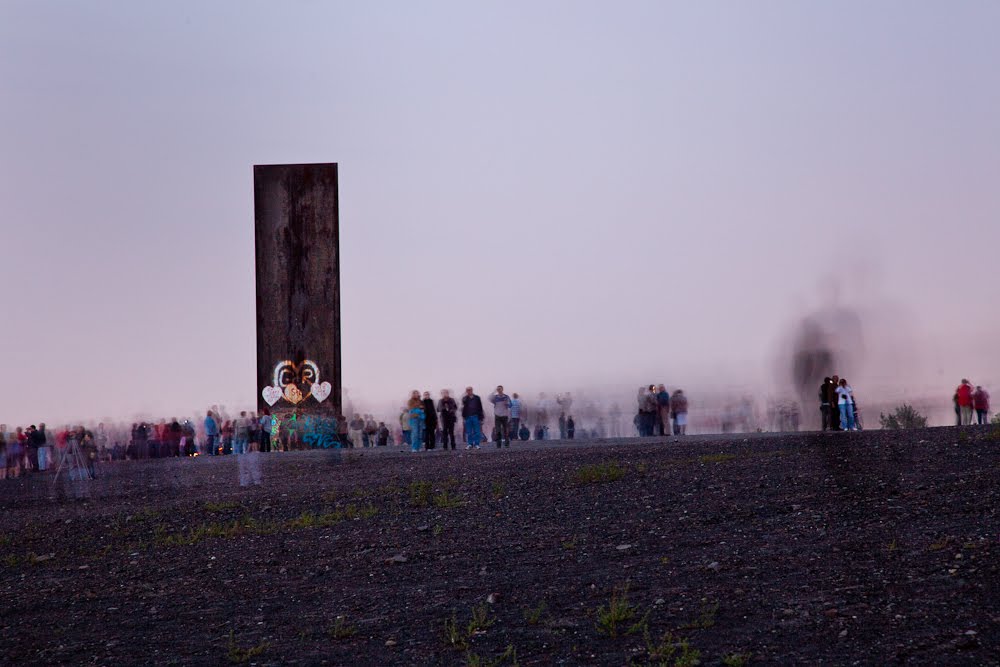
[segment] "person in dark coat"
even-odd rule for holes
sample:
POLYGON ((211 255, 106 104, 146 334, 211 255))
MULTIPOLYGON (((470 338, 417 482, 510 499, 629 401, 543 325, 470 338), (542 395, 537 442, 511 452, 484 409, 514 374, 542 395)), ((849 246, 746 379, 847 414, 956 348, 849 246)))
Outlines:
POLYGON ((434 401, 431 397, 430 392, 424 391, 422 397, 422 402, 425 418, 424 441, 426 450, 435 449, 437 428, 437 421, 435 405, 434 401))
POLYGON ((456 402, 450 395, 448 390, 442 390, 440 399, 437 406, 437 411, 440 415, 440 421, 442 429, 442 445, 444 449, 448 449, 449 443, 452 450, 456 449, 455 430, 457 416, 458 406, 456 402))

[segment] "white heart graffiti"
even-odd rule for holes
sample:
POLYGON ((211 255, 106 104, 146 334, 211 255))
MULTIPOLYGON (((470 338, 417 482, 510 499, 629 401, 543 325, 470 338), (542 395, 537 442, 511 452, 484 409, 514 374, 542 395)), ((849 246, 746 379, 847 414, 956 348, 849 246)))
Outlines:
POLYGON ((311 389, 311 394, 318 402, 322 402, 328 398, 332 389, 330 382, 314 383, 311 389))
POLYGON ((282 398, 283 394, 281 387, 269 386, 262 389, 262 396, 269 406, 273 406, 276 402, 282 398))

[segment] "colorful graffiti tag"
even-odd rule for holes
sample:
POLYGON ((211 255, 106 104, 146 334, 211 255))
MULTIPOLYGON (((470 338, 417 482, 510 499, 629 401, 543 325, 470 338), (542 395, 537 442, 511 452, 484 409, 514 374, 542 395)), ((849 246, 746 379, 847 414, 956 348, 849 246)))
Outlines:
POLYGON ((264 388, 261 393, 265 401, 269 406, 273 406, 281 400, 284 400, 292 405, 297 405, 311 397, 321 403, 329 397, 333 386, 328 382, 321 382, 319 366, 314 361, 306 359, 297 364, 290 360, 284 360, 277 363, 274 369, 272 385, 264 388))

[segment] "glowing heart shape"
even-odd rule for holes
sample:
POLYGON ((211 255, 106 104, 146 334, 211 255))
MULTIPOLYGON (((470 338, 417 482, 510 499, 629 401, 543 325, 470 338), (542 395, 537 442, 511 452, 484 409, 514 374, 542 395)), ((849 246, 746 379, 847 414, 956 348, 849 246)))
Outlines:
POLYGON ((304 397, 301 391, 294 385, 287 385, 284 390, 284 397, 289 403, 296 404, 302 401, 304 397))
POLYGON ((318 402, 322 402, 328 398, 332 389, 330 382, 314 383, 311 388, 311 394, 318 402))
POLYGON ((262 389, 262 396, 269 406, 273 406, 283 395, 281 390, 279 387, 269 386, 262 389))

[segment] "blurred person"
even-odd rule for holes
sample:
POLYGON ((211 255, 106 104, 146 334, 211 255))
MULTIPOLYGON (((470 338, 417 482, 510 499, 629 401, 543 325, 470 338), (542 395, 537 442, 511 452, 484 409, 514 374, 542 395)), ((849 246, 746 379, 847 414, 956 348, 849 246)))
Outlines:
POLYGON ((366 446, 371 447, 377 447, 377 441, 379 428, 378 424, 375 420, 373 415, 370 414, 366 416, 364 435, 365 433, 366 446))
POLYGON ((521 423, 519 428, 518 435, 519 439, 523 442, 526 442, 530 440, 531 434, 530 428, 525 424, 521 423))
POLYGON ((408 408, 405 406, 401 409, 401 413, 399 419, 401 430, 402 440, 401 444, 404 446, 410 446, 412 439, 408 408))
POLYGON ((671 413, 676 427, 675 432, 676 435, 686 435, 686 431, 688 420, 688 401, 687 397, 681 389, 676 389, 671 399, 671 413))
POLYGON ((271 452, 271 446, 272 417, 268 408, 264 408, 258 419, 260 428, 259 435, 259 450, 262 452, 271 452))
POLYGON ((840 379, 838 375, 834 374, 831 378, 831 382, 828 386, 828 401, 830 405, 830 430, 835 431, 841 431, 839 411, 839 395, 837 391, 840 385, 840 379))
POLYGON ((86 473, 89 479, 96 479, 96 472, 95 467, 98 456, 98 449, 92 434, 79 426, 79 430, 82 434, 80 441, 80 451, 86 467, 86 473))
POLYGON ((651 437, 655 435, 655 425, 658 406, 655 389, 655 385, 649 385, 641 396, 640 405, 640 410, 643 433, 644 436, 651 437))
POLYGON ((8 467, 7 458, 6 425, 0 424, 0 479, 6 479, 8 467))
POLYGON ((238 417, 233 420, 232 425, 232 450, 234 455, 241 455, 246 452, 249 439, 250 429, 250 423, 246 411, 241 411, 238 417))
POLYGON ((575 436, 575 421, 571 415, 567 417, 565 424, 566 424, 566 429, 567 439, 573 440, 575 436))
POLYGON ((220 428, 221 448, 221 455, 228 455, 232 454, 232 449, 234 429, 232 420, 226 419, 223 422, 220 428))
POLYGON ((609 412, 609 417, 611 422, 610 429, 610 436, 614 438, 619 438, 624 436, 623 421, 623 411, 618 403, 613 403, 609 412))
POLYGON ((837 390, 839 413, 840 411, 841 430, 846 431, 852 431, 856 430, 854 414, 853 389, 848 385, 846 378, 840 378, 837 390))
POLYGON ((25 450, 27 457, 27 464, 25 468, 26 472, 35 472, 39 471, 39 454, 38 456, 39 444, 37 438, 37 427, 32 423, 24 433, 25 445, 25 450))
POLYGON ((38 427, 33 434, 34 439, 37 445, 38 455, 38 467, 39 471, 44 471, 52 467, 52 449, 47 440, 46 427, 45 423, 39 423, 38 427))
POLYGON ((435 449, 436 445, 438 427, 436 407, 429 391, 425 391, 422 395, 422 405, 424 416, 424 445, 427 450, 435 449))
POLYGON ((253 485, 259 486, 262 480, 261 463, 261 446, 259 438, 248 439, 243 453, 237 457, 239 483, 241 487, 253 485))
POLYGON ((559 430, 561 440, 567 439, 567 430, 566 417, 565 413, 561 412, 558 418, 557 422, 559 430))
POLYGON ((971 425, 972 421, 973 407, 972 394, 973 396, 973 389, 971 383, 966 379, 962 379, 961 383, 956 391, 957 400, 957 404, 959 408, 961 425, 971 425))
POLYGON ((573 403, 573 399, 570 393, 568 392, 564 395, 556 395, 556 401, 557 405, 563 414, 568 414, 571 410, 573 403))
POLYGON ((990 397, 988 392, 980 386, 977 385, 972 396, 973 407, 975 410, 977 418, 978 425, 984 425, 988 424, 990 407, 990 397))
POLYGON ((409 416, 411 444, 410 452, 419 452, 423 441, 424 418, 424 414, 423 404, 418 392, 414 391, 411 395, 407 405, 407 411, 409 416))
POLYGON ((495 431, 497 435, 495 439, 497 448, 505 447, 509 447, 510 443, 510 436, 509 423, 511 411, 511 398, 504 393, 504 389, 502 385, 498 385, 495 392, 490 395, 488 399, 493 406, 494 414, 495 431))
POLYGON ((510 409, 510 430, 511 436, 515 439, 519 439, 522 408, 522 404, 519 398, 519 394, 515 392, 511 394, 510 409))
POLYGON ((364 428, 365 424, 360 415, 355 414, 349 422, 349 432, 350 448, 355 448, 360 449, 364 447, 363 438, 364 428))
POLYGON ((441 390, 441 398, 438 402, 437 409, 442 427, 442 445, 444 449, 448 449, 449 443, 452 450, 456 448, 455 434, 458 406, 456 402, 450 395, 448 390, 441 390))
POLYGON ((545 393, 541 392, 539 395, 537 404, 535 408, 535 415, 534 420, 536 427, 542 427, 543 433, 547 432, 549 421, 549 401, 545 393))
POLYGON ((825 377, 819 389, 818 397, 819 395, 821 418, 821 430, 825 431, 829 429, 831 424, 831 408, 829 392, 829 386, 832 381, 831 377, 825 377))
POLYGON ((390 432, 385 423, 383 422, 378 422, 377 441, 377 447, 385 447, 389 445, 390 432))
POLYGON ((656 422, 660 436, 668 436, 672 435, 672 422, 670 416, 670 396, 664 385, 660 384, 657 388, 656 394, 657 408, 657 415, 656 422))
POLYGON ((462 415, 464 422, 464 429, 467 439, 466 449, 479 449, 482 436, 482 421, 484 418, 484 410, 480 397, 474 393, 473 388, 470 386, 465 389, 465 394, 462 398, 462 415))

